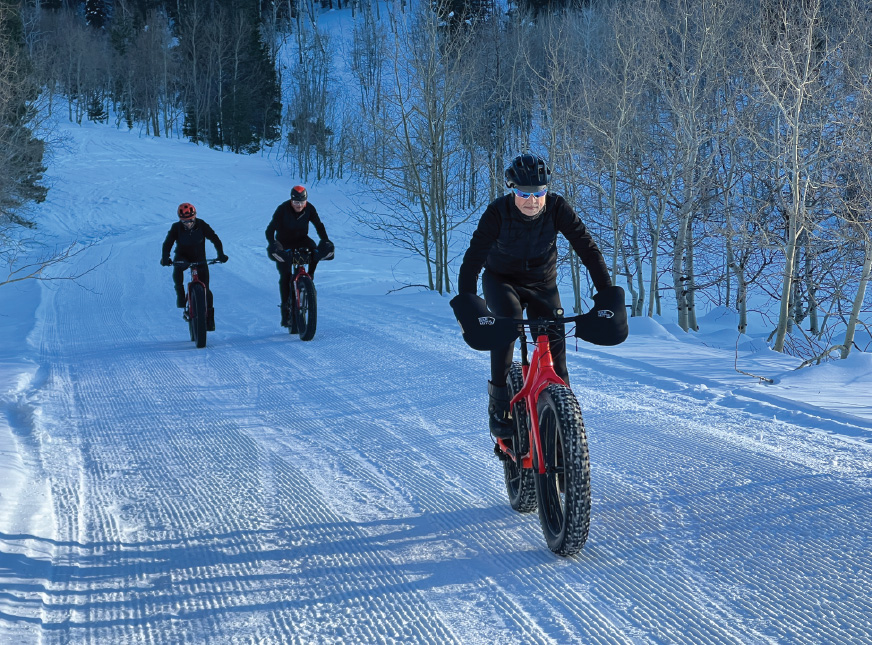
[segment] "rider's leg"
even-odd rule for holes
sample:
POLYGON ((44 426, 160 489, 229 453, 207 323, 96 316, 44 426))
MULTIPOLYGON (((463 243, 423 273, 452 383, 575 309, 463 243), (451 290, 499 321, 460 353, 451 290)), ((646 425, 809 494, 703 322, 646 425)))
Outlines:
MULTIPOLYGON (((507 378, 511 366, 514 350, 514 342, 502 350, 491 351, 491 379, 488 383, 488 393, 489 397, 488 410, 489 428, 492 435, 498 438, 507 439, 513 435, 510 412, 510 400, 508 395, 507 378)), ((520 300, 515 289, 501 278, 485 270, 481 279, 486 302, 490 311, 499 316, 520 318, 523 313, 520 300)))
POLYGON ((208 265, 199 266, 198 274, 200 279, 206 286, 207 303, 206 320, 206 325, 207 331, 215 331, 215 323, 213 301, 213 294, 210 288, 210 275, 208 265))
POLYGON ((304 243, 301 244, 301 246, 308 247, 312 252, 312 259, 309 265, 308 269, 308 273, 310 277, 314 278, 315 270, 319 262, 319 260, 314 252, 317 248, 317 244, 311 238, 307 237, 304 243))
MULTIPOLYGON (((485 270, 482 276, 482 286, 487 306, 495 315, 513 318, 521 318, 523 314, 520 296, 514 286, 507 282, 503 278, 485 270)), ((498 386, 504 386, 511 366, 514 350, 514 342, 503 349, 491 352, 491 381, 498 386)))
POLYGON ((185 290, 183 285, 184 271, 181 267, 175 266, 173 270, 173 278, 177 301, 177 308, 184 308, 186 305, 186 297, 185 290))
POLYGON ((206 286, 207 300, 207 308, 211 308, 213 305, 213 296, 210 287, 210 273, 207 265, 198 266, 198 276, 200 280, 206 286))
POLYGON ((292 268, 289 262, 275 262, 280 276, 279 281, 279 286, 281 302, 281 326, 288 326, 288 319, 289 309, 288 305, 290 297, 290 285, 292 274, 292 268))

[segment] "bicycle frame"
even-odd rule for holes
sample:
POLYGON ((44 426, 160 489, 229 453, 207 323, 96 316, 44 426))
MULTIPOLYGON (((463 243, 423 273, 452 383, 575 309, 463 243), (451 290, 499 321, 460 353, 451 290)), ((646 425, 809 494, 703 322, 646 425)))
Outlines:
POLYGON ((196 283, 203 286, 204 292, 208 293, 208 288, 206 284, 199 279, 197 267, 201 265, 210 264, 217 262, 217 260, 206 260, 198 262, 177 261, 172 264, 179 266, 187 265, 184 270, 190 270, 191 274, 190 279, 186 286, 186 297, 187 305, 185 309, 185 319, 187 320, 192 316, 191 307, 191 298, 190 294, 192 285, 196 283))
POLYGON ((512 320, 515 325, 523 326, 521 337, 522 362, 513 362, 507 377, 511 393, 513 436, 507 439, 498 438, 494 450, 501 461, 510 504, 514 510, 523 513, 538 509, 539 520, 549 549, 559 555, 574 555, 583 547, 588 535, 590 523, 590 463, 584 424, 576 397, 555 370, 550 338, 562 332, 562 323, 579 321, 582 317, 562 318, 562 310, 556 309, 553 318, 538 320, 512 320), (527 328, 534 339, 534 347, 528 361, 527 350, 527 328))
POLYGON ((300 278, 309 276, 305 265, 311 261, 312 251, 306 247, 294 249, 292 254, 290 249, 285 252, 286 255, 291 262, 293 266, 291 282, 293 283, 293 297, 297 310, 300 306, 300 290, 298 285, 300 278))
POLYGON ((207 289, 206 285, 200 280, 198 274, 197 265, 192 265, 188 268, 190 268, 191 274, 191 278, 187 285, 188 301, 188 306, 190 309, 190 291, 193 284, 198 283, 202 285, 205 291, 207 289))
MULTIPOLYGON (((517 463, 520 458, 521 468, 530 469, 534 468, 540 476, 546 473, 539 426, 538 399, 541 392, 551 384, 567 385, 554 370, 549 338, 547 333, 537 333, 532 354, 528 360, 527 338, 526 332, 521 334, 521 365, 523 377, 523 386, 510 402, 510 409, 514 409, 515 404, 523 399, 530 420, 529 429, 530 438, 529 451, 523 455, 516 455, 503 439, 498 440, 501 450, 510 458, 517 463)), ((519 320, 518 324, 531 327, 548 326, 539 321, 519 320)), ((577 317, 559 318, 546 322, 555 323, 577 322, 577 317)))
POLYGON ((294 295, 297 311, 300 307, 300 296, 299 279, 305 276, 308 277, 308 273, 303 263, 296 267, 292 280, 294 287, 294 295))

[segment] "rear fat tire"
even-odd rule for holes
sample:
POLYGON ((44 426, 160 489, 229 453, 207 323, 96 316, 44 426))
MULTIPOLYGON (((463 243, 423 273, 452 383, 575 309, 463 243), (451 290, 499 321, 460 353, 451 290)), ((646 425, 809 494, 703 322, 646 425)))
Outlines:
POLYGON ((301 340, 306 341, 312 340, 316 332, 317 320, 317 297, 315 287, 313 282, 310 277, 303 276, 298 280, 299 294, 299 307, 297 311, 297 331, 301 340))
POLYGON ((193 339, 197 348, 204 348, 206 345, 207 325, 206 314, 206 295, 205 290, 201 284, 193 284, 190 289, 191 305, 191 318, 190 322, 193 339))
MULTIPOLYGON (((529 436, 529 418, 526 411, 526 404, 522 399, 512 407, 512 423, 514 431, 514 437, 507 441, 516 457, 514 462, 509 456, 503 460, 504 478, 507 492, 511 508, 522 513, 531 512, 537 508, 537 503, 533 469, 523 468, 521 464, 521 457, 528 452, 529 436)), ((512 364, 507 382, 510 400, 523 387, 523 372, 520 364, 516 362, 512 364)))
POLYGON ((544 475, 535 474, 536 490, 540 521, 547 544, 552 551, 560 555, 574 555, 582 549, 588 537, 591 507, 590 472, 589 454, 584 425, 580 408, 574 394, 567 386, 552 384, 542 391, 538 400, 538 414, 546 471, 544 475))

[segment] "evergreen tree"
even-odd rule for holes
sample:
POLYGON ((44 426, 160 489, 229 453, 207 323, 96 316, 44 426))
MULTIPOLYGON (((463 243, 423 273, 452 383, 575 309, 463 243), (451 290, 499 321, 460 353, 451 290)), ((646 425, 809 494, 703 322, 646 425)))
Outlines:
POLYGON ((534 16, 550 12, 585 7, 590 5, 590 0, 514 0, 519 10, 534 16))
POLYGON ((36 226, 19 212, 30 202, 43 202, 48 189, 40 183, 46 169, 43 164, 44 142, 35 137, 30 127, 36 114, 32 102, 38 95, 38 89, 32 78, 23 50, 23 27, 18 7, 10 4, 0 4, 0 231, 7 230, 10 225, 32 227, 36 226))
POLYGON ((198 11, 195 0, 188 0, 187 6, 181 4, 179 37, 185 60, 183 66, 186 71, 184 135, 196 141, 204 141, 210 146, 227 147, 236 152, 253 152, 259 149, 262 141, 274 141, 278 136, 280 117, 280 94, 275 65, 261 36, 258 0, 217 0, 218 9, 207 16, 201 6, 199 17, 194 13, 186 14, 186 10, 198 11))
POLYGON ((85 0, 85 16, 87 24, 98 29, 102 29, 106 24, 108 20, 107 15, 107 8, 105 0, 85 0))
POLYGON ((228 145, 236 152, 253 152, 259 149, 262 140, 275 140, 278 135, 281 108, 280 95, 274 61, 270 58, 269 49, 263 41, 260 26, 259 0, 232 0, 234 14, 244 16, 244 23, 250 27, 245 33, 245 39, 241 46, 239 67, 233 70, 227 84, 229 90, 226 103, 229 107, 224 116, 224 130, 228 145))

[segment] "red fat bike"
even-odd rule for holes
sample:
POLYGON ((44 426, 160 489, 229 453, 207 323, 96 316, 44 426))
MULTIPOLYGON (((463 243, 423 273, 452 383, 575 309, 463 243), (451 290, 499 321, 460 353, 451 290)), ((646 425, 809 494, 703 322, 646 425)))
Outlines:
POLYGON ((187 295, 186 306, 183 312, 183 318, 188 322, 191 340, 195 342, 197 349, 206 347, 207 327, 207 295, 208 291, 206 285, 199 279, 197 266, 219 263, 218 258, 196 262, 180 261, 174 261, 173 266, 181 267, 185 270, 190 269, 191 277, 187 285, 187 295))
POLYGON ((590 461, 584 424, 580 407, 574 393, 554 371, 548 331, 562 330, 562 324, 578 321, 581 317, 562 318, 563 310, 557 309, 554 319, 522 320, 513 321, 524 328, 521 338, 521 363, 513 362, 507 382, 514 430, 513 438, 496 440, 495 451, 503 463, 505 483, 511 507, 522 513, 538 509, 539 519, 548 547, 559 555, 574 555, 582 549, 588 536, 591 510, 590 461), (535 337, 532 355, 528 357, 527 329, 535 337))
POLYGON ((305 266, 311 262, 314 251, 305 247, 274 252, 274 257, 283 261, 292 262, 293 268, 291 283, 291 292, 283 315, 288 321, 288 329, 290 334, 298 334, 301 341, 309 341, 313 339, 316 331, 317 321, 317 294, 312 277, 308 273, 305 266))

